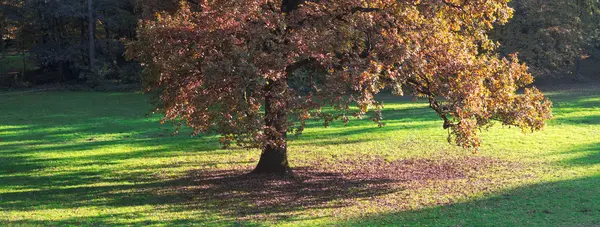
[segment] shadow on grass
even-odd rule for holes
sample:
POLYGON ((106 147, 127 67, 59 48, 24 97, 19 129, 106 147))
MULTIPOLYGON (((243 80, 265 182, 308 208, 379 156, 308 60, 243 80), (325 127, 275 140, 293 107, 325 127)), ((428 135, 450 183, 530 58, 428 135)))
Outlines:
POLYGON ((502 192, 484 199, 411 211, 397 212, 364 217, 344 222, 330 224, 341 226, 381 226, 392 225, 415 226, 596 226, 600 225, 600 176, 548 183, 536 184, 502 192))
POLYGON ((586 116, 572 117, 568 117, 562 118, 557 120, 557 123, 565 124, 578 125, 599 125, 600 123, 600 115, 595 115, 591 116, 586 116))
POLYGON ((393 188, 391 184, 399 180, 388 178, 351 178, 340 173, 308 167, 299 167, 294 170, 297 175, 297 179, 282 178, 277 176, 265 176, 243 175, 248 170, 226 171, 200 171, 192 172, 189 176, 194 186, 186 188, 178 188, 176 192, 186 194, 195 201, 194 205, 206 209, 208 204, 219 210, 219 213, 237 217, 256 219, 274 215, 278 219, 292 218, 289 212, 298 211, 310 212, 325 208, 345 207, 352 204, 354 199, 369 198, 394 192, 403 189, 393 188))
MULTIPOLYGON (((23 220, 10 223, 17 225, 110 225, 120 224, 141 225, 151 224, 170 225, 208 225, 251 221, 269 215, 270 219, 285 220, 293 218, 294 212, 319 212, 320 209, 347 206, 347 202, 357 199, 367 199, 404 189, 391 186, 401 180, 390 178, 348 178, 338 173, 305 167, 296 168, 301 181, 271 177, 254 177, 243 174, 250 170, 244 167, 254 163, 219 161, 201 163, 206 166, 221 164, 243 167, 232 170, 212 170, 195 168, 179 176, 162 176, 160 170, 181 168, 183 164, 158 164, 138 165, 127 170, 119 166, 123 160, 167 157, 216 152, 219 147, 216 139, 208 137, 192 138, 185 135, 168 136, 169 132, 152 120, 142 119, 146 105, 132 104, 129 96, 115 96, 129 100, 117 108, 103 108, 89 101, 68 100, 64 103, 82 103, 79 107, 70 107, 58 100, 44 100, 50 103, 58 103, 63 106, 47 109, 38 117, 35 110, 15 110, 0 118, 0 125, 13 126, 0 130, 0 188, 6 191, 0 193, 0 211, 10 212, 61 209, 75 209, 85 207, 122 208, 138 206, 150 206, 154 209, 164 209, 165 213, 205 210, 225 217, 220 220, 208 220, 184 218, 171 221, 149 221, 146 214, 130 213, 93 216, 82 220, 68 218, 57 221, 23 220), (126 152, 114 152, 120 145, 132 145, 143 149, 126 152), (85 154, 85 151, 105 147, 110 151, 97 154, 85 154), (76 170, 59 172, 52 169, 68 165, 76 170), (90 165, 104 166, 97 169, 79 169, 75 168, 90 165), (83 153, 74 157, 60 157, 61 153, 83 153), (111 135, 109 139, 101 138, 105 135, 111 135)), ((575 206, 587 197, 580 192, 591 192, 592 201, 600 201, 597 177, 581 180, 531 186, 479 201, 411 212, 398 213, 368 218, 355 222, 381 224, 381 220, 391 220, 400 223, 411 218, 418 224, 424 220, 418 217, 430 217, 430 222, 425 218, 425 224, 437 225, 434 221, 448 215, 448 225, 465 224, 476 224, 496 209, 501 210, 489 220, 502 221, 504 217, 515 220, 509 223, 526 224, 527 215, 544 218, 546 213, 573 212, 565 207, 575 206), (513 213, 501 213, 510 210, 510 205, 519 208, 513 213), (544 207, 563 205, 558 211, 544 207), (566 194, 565 199, 559 198, 561 193, 566 194)), ((384 127, 350 128, 328 133, 317 133, 300 137, 297 141, 311 141, 322 136, 338 138, 371 133, 431 127, 437 118, 429 109, 424 107, 399 110, 386 110, 384 116, 394 123, 410 123, 384 127)), ((336 144, 365 142, 370 140, 362 138, 349 140, 312 141, 316 144, 336 144)), ((597 164, 597 144, 583 150, 590 153, 591 162, 572 160, 584 164, 597 164)), ((580 208, 584 213, 600 211, 598 207, 583 201, 588 208, 580 208)), ((114 100, 95 97, 93 100, 112 104, 114 100)), ((373 123, 365 120, 355 124, 361 126, 373 123)), ((51 106, 41 103, 46 109, 51 106)))
POLYGON ((580 157, 565 160, 564 163, 572 165, 595 165, 600 164, 600 143, 596 143, 594 144, 588 144, 576 147, 574 147, 572 151, 563 152, 563 154, 576 154, 580 157))
MULTIPOLYGON (((87 207, 103 207, 111 209, 147 205, 171 212, 205 210, 232 218, 233 222, 213 219, 214 223, 235 223, 239 217, 259 218, 263 215, 271 215, 278 219, 286 219, 288 212, 345 206, 347 201, 359 198, 368 198, 393 192, 389 185, 397 180, 387 178, 361 179, 348 178, 338 173, 304 167, 295 169, 301 180, 282 179, 275 177, 255 177, 244 175, 250 169, 226 170, 200 170, 190 171, 181 176, 161 175, 161 170, 183 168, 187 163, 150 163, 129 168, 121 166, 124 161, 151 158, 162 158, 220 152, 217 138, 208 136, 191 138, 185 132, 170 137, 170 127, 158 125, 156 116, 149 119, 143 117, 148 106, 142 102, 140 96, 124 95, 109 96, 101 93, 82 93, 78 95, 67 93, 53 93, 45 97, 33 95, 6 101, 1 103, 7 110, 0 118, 0 153, 0 210, 4 212, 28 212, 39 210, 65 209, 70 210, 87 207), (121 147, 133 147, 138 149, 124 152, 121 147), (100 103, 109 104, 115 108, 103 107, 100 103)), ((81 220, 67 218, 57 221, 23 220, 9 223, 16 225, 112 225, 119 219, 119 214, 87 217, 81 220)), ((363 120, 356 124, 373 124, 373 128, 363 129, 342 130, 326 136, 342 137, 381 130, 387 131, 411 128, 405 127, 377 128, 371 121, 363 120)), ((388 112, 389 117, 404 122, 425 122, 431 119, 430 115, 416 117, 402 111, 425 111, 420 108, 388 112)), ((194 162, 196 170, 201 167, 209 168, 220 164, 245 168, 255 163, 214 160, 200 163, 194 162)), ((132 221, 126 224, 151 224, 180 225, 193 223, 210 224, 211 221, 182 219, 170 222, 132 221)), ((348 139, 329 140, 330 145, 349 143, 348 139)), ((139 218, 141 214, 128 214, 132 219, 139 218)), ((370 139, 355 139, 356 144, 370 139)), ((318 141, 321 146, 328 142, 318 141)), ((306 140, 315 139, 307 136, 306 140)))
MULTIPOLYGON (((165 220, 150 220, 125 222, 112 220, 129 220, 133 217, 136 217, 135 212, 129 212, 131 213, 119 214, 101 215, 82 218, 75 218, 63 219, 55 221, 26 220, 13 221, 9 223, 14 226, 133 226, 199 226, 198 222, 194 223, 187 219, 165 220)), ((232 226, 264 226, 257 224, 248 222, 239 221, 233 222, 232 226)), ((216 225, 221 225, 216 221, 207 220, 201 224, 207 226, 216 225)))
POLYGON ((594 89, 582 89, 576 90, 567 90, 551 93, 547 95, 553 103, 553 112, 557 118, 554 122, 561 124, 563 123, 575 125, 582 124, 600 124, 600 116, 596 115, 592 116, 560 116, 563 115, 567 115, 575 113, 583 113, 592 111, 597 112, 596 108, 600 107, 600 90, 594 89))
MULTIPOLYGON (((359 198, 369 198, 399 190, 391 187, 392 179, 349 179, 339 174, 307 168, 299 168, 294 171, 299 175, 299 179, 291 179, 274 176, 260 176, 244 175, 249 170, 203 170, 191 171, 184 177, 160 181, 156 176, 143 176, 133 173, 127 176, 122 176, 117 180, 121 182, 125 180, 132 183, 128 184, 118 183, 106 186, 93 185, 93 183, 107 183, 111 180, 100 179, 104 174, 96 172, 79 172, 59 175, 45 179, 30 177, 22 183, 32 183, 37 181, 53 182, 49 185, 39 184, 31 191, 6 192, 0 194, 0 210, 5 212, 59 209, 74 209, 88 207, 127 207, 151 205, 157 209, 165 208, 167 212, 178 212, 196 210, 210 211, 232 219, 215 220, 215 224, 231 223, 236 220, 242 222, 265 218, 286 219, 294 217, 288 212, 316 210, 326 208, 347 206, 348 201, 359 198), (56 188, 63 185, 70 185, 75 187, 56 188), (146 180, 154 178, 154 182, 146 180)), ((60 223, 69 224, 98 225, 111 224, 117 216, 107 215, 75 220, 61 220, 60 223)), ((160 224, 179 224, 196 225, 211 224, 210 221, 187 219, 174 222, 168 221, 160 224)), ((56 225, 55 221, 28 221, 9 222, 19 225, 56 225)), ((131 221, 125 224, 149 224, 142 221, 136 222, 131 221)), ((155 166, 155 168, 170 168, 166 166, 155 166)), ((132 213, 132 217, 141 217, 132 213)))

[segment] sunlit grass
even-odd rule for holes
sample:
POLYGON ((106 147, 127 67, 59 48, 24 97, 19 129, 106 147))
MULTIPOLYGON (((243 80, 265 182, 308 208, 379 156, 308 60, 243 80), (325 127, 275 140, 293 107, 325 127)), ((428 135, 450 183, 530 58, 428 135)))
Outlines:
POLYGON ((240 197, 225 200, 215 194, 214 199, 201 194, 212 184, 201 184, 203 173, 233 170, 243 172, 256 164, 260 152, 256 150, 235 149, 221 150, 217 136, 191 137, 189 129, 171 137, 173 127, 157 123, 161 116, 147 115, 151 110, 144 95, 132 93, 59 92, 5 95, 0 100, 0 226, 73 225, 157 225, 170 226, 193 225, 413 225, 495 225, 499 226, 600 225, 600 148, 600 91, 589 89, 553 92, 547 93, 553 101, 555 118, 544 131, 525 135, 518 129, 497 125, 488 131, 483 131, 484 145, 476 155, 446 143, 447 131, 442 129, 442 123, 424 102, 386 98, 386 126, 381 128, 367 119, 352 121, 346 127, 338 122, 327 128, 320 127, 321 123, 314 121, 301 137, 291 137, 289 150, 291 164, 298 170, 315 163, 326 172, 347 160, 362 160, 357 169, 370 168, 371 160, 382 159, 389 163, 405 160, 469 160, 473 158, 493 158, 500 164, 473 171, 478 174, 446 180, 428 180, 426 186, 406 187, 406 182, 388 182, 371 191, 361 192, 362 187, 349 187, 336 196, 308 194, 315 202, 306 206, 281 204, 266 208, 257 201, 243 197, 254 193, 243 189, 227 192, 240 197), (251 210, 258 210, 262 214, 253 214, 251 210))

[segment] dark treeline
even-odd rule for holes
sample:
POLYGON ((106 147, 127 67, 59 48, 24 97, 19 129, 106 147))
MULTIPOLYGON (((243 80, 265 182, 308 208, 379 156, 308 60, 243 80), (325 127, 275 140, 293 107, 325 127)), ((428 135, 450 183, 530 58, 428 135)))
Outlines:
MULTIPOLYGON (((17 83, 32 85, 48 83, 72 83, 85 84, 93 87, 108 81, 130 84, 139 82, 138 76, 141 68, 136 62, 128 61, 124 56, 124 41, 136 38, 137 22, 142 19, 152 19, 158 11, 166 11, 174 12, 179 4, 176 0, 159 1, 125 0, 0 0, 0 67, 0 86, 11 86, 17 83)), ((530 66, 532 71, 538 78, 561 77, 577 79, 584 78, 594 78, 598 67, 594 64, 600 57, 597 50, 600 45, 599 0, 516 0, 511 4, 515 10, 514 19, 508 24, 498 28, 490 35, 501 43, 499 54, 519 52, 520 58, 530 66)))
POLYGON ((61 82, 76 81, 96 83, 102 80, 118 79, 128 82, 135 80, 132 76, 139 70, 135 63, 127 62, 123 56, 124 47, 120 40, 134 38, 137 19, 135 2, 125 0, 93 0, 91 18, 88 14, 88 0, 66 0, 56 1, 34 0, 18 1, 14 0, 5 3, 2 12, 5 23, 11 26, 12 35, 3 37, 9 47, 26 50, 28 60, 36 66, 36 73, 45 75, 41 78, 41 82, 61 82), (93 50, 94 56, 93 61, 89 60, 90 50, 93 50))
POLYGON ((107 81, 116 81, 120 83, 135 83, 139 80, 137 76, 141 68, 137 63, 129 61, 124 57, 124 41, 134 39, 138 20, 151 17, 155 11, 172 10, 176 6, 175 2, 159 1, 155 4, 140 4, 135 0, 1 0, 0 5, 0 36, 2 40, 0 47, 1 56, 0 67, 0 77, 9 75, 10 80, 0 80, 5 83, 15 83, 11 74, 17 72, 23 75, 18 82, 24 82, 28 84, 57 83, 83 83, 94 86, 107 81))
POLYGON ((521 60, 527 63, 533 74, 539 78, 548 78, 565 77, 577 80, 594 78, 600 71, 600 67, 595 66, 600 59, 598 49, 600 45, 600 2, 596 0, 514 0, 510 3, 515 10, 514 18, 506 25, 497 28, 491 35, 502 44, 499 49, 502 54, 518 52, 521 60))

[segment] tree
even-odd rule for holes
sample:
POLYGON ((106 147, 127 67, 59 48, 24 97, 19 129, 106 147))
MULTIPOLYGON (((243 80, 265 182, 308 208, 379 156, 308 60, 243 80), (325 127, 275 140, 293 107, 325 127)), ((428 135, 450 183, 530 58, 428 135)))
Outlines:
POLYGON ((567 75, 573 73, 578 74, 580 61, 591 55, 598 44, 600 32, 600 3, 596 0, 548 0, 544 1, 534 0, 514 0, 513 4, 516 10, 515 17, 505 26, 501 26, 493 32, 493 36, 503 44, 499 50, 504 53, 519 52, 522 60, 528 64, 536 74, 543 76, 567 75))
POLYGON ((497 23, 504 24, 513 15, 505 0, 482 0, 462 1, 440 0, 368 0, 311 1, 291 0, 203 0, 194 9, 184 2, 176 14, 159 14, 153 19, 143 21, 139 26, 137 40, 128 45, 127 55, 140 61, 145 67, 145 81, 148 89, 159 94, 158 108, 165 111, 164 121, 180 121, 194 129, 195 133, 214 132, 221 134, 221 143, 262 148, 262 155, 253 173, 289 173, 286 142, 288 133, 301 134, 308 119, 322 119, 326 127, 333 120, 349 121, 350 117, 362 117, 371 109, 375 109, 373 120, 383 127, 381 111, 383 104, 375 100, 375 95, 386 89, 400 95, 409 90, 413 96, 428 99, 430 106, 444 122, 443 128, 450 129, 449 140, 466 148, 480 146, 479 129, 488 126, 493 120, 522 128, 524 132, 543 128, 545 120, 551 118, 550 103, 536 88, 525 88, 522 94, 517 94, 517 90, 531 83, 533 79, 525 65, 519 63, 516 56, 500 59, 494 53, 497 44, 489 40, 486 34, 497 23), (321 108, 332 106, 337 111, 329 112, 321 108))

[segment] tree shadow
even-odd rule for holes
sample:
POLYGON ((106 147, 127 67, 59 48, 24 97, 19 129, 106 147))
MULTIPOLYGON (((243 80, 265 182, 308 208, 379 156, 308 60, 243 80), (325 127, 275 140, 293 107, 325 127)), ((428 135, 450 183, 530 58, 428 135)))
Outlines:
MULTIPOLYGON (((120 177, 111 183, 111 179, 105 179, 108 173, 90 172, 68 173, 44 177, 28 177, 23 180, 0 178, 0 180, 24 185, 38 181, 48 182, 45 184, 38 183, 34 186, 6 187, 16 191, 0 193, 0 210, 5 212, 31 210, 62 209, 75 209, 83 207, 129 207, 150 205, 154 207, 169 207, 168 212, 178 212, 190 210, 206 210, 230 218, 221 220, 225 223, 230 223, 232 219, 238 221, 249 221, 257 218, 266 217, 279 219, 292 218, 285 213, 292 211, 302 211, 321 208, 347 206, 347 201, 357 198, 368 198, 398 190, 390 187, 391 179, 348 179, 340 174, 306 168, 296 168, 297 178, 283 178, 279 176, 256 176, 244 174, 250 170, 205 170, 191 171, 184 177, 172 179, 158 180, 156 176, 147 176, 135 174, 120 177), (105 185, 93 185, 100 182, 105 185)), ((80 224, 108 224, 116 217, 107 215, 106 217, 94 217, 76 221, 80 224)), ((12 224, 31 225, 29 224, 50 225, 55 222, 21 221, 12 224)), ((180 220, 180 224, 186 223, 190 224, 201 220, 180 220)), ((70 224, 76 220, 62 220, 61 223, 70 224)), ((174 168, 167 166, 155 166, 152 168, 174 168)))
MULTIPOLYGON (((211 220, 204 220, 196 222, 188 219, 160 220, 146 220, 142 221, 132 220, 132 217, 136 217, 136 212, 128 212, 130 213, 89 216, 84 218, 86 219, 78 218, 71 218, 52 221, 36 220, 18 220, 9 222, 9 226, 200 226, 221 226, 222 222, 211 220)), ((262 225, 246 221, 232 221, 231 226, 265 226, 262 225)))
POLYGON ((556 122, 557 123, 561 124, 580 125, 596 125, 600 124, 600 115, 592 115, 588 116, 570 117, 568 117, 558 118, 556 122))
MULTIPOLYGON (((216 138, 206 137, 191 138, 184 134, 170 136, 169 127, 157 125, 157 118, 143 119, 144 109, 139 106, 117 109, 100 110, 89 113, 99 107, 91 101, 75 109, 64 107, 44 111, 43 116, 35 116, 27 110, 24 117, 16 114, 0 119, 0 125, 12 126, 0 130, 0 184, 5 191, 0 194, 0 212, 63 209, 74 209, 82 207, 98 207, 113 208, 143 206, 147 205, 170 212, 206 210, 224 216, 222 220, 207 220, 182 218, 171 221, 138 221, 145 214, 102 215, 94 216, 80 220, 68 218, 58 221, 23 220, 10 223, 18 225, 118 225, 116 219, 131 219, 126 225, 162 224, 167 225, 212 225, 237 223, 248 224, 252 220, 259 220, 266 217, 270 220, 286 220, 292 218, 294 212, 318 212, 322 209, 349 206, 356 200, 373 198, 404 190, 399 184, 432 180, 461 179, 469 176, 458 174, 443 178, 450 167, 422 161, 423 165, 415 169, 410 163, 403 163, 399 169, 380 164, 378 171, 387 174, 375 175, 367 169, 377 165, 373 163, 351 163, 347 165, 364 168, 357 172, 334 171, 332 166, 318 167, 310 163, 304 163, 295 169, 299 179, 291 179, 274 176, 268 177, 245 175, 253 163, 216 160, 201 163, 205 168, 193 170, 176 175, 160 175, 161 170, 182 168, 186 163, 160 163, 137 165, 128 169, 113 169, 123 161, 134 159, 171 157, 216 152, 219 146, 216 138), (83 154, 91 149, 117 147, 122 145, 132 145, 142 149, 126 152, 108 152, 100 154, 83 154), (211 167, 220 164, 237 167, 225 170, 211 167), (75 157, 61 157, 60 153, 82 153, 75 157), (53 171, 62 165, 69 166, 74 170, 53 171), (97 169, 81 168, 90 165, 104 166, 97 169), (101 137, 108 134, 114 135, 107 139, 101 137), (48 153, 59 153, 53 156, 43 156, 48 153)), ((352 143, 371 142, 369 138, 345 140, 339 138, 376 132, 414 129, 435 126, 428 123, 438 119, 426 106, 396 110, 384 110, 384 116, 396 125, 383 127, 357 128, 303 136, 294 140, 302 144, 306 141, 315 145, 334 145, 352 143), (321 141, 320 136, 335 137, 335 140, 321 141)), ((590 154, 588 159, 570 161, 588 165, 598 163, 598 144, 580 149, 590 154)), ((413 211, 414 215, 433 215, 437 210, 413 211)), ((355 125, 373 124, 368 120, 362 120, 355 125)), ((582 182, 597 185, 596 178, 582 182)), ((567 184, 579 189, 576 184, 567 184)), ((52 99, 48 103, 60 102, 52 99)), ((565 187, 549 185, 543 187, 565 187)))
POLYGON ((418 210, 386 213, 357 218, 346 222, 332 223, 330 225, 343 226, 384 226, 388 225, 425 226, 596 226, 600 225, 600 176, 592 176, 585 178, 530 185, 498 193, 481 199, 448 205, 425 208, 418 210))
POLYGON ((559 153, 559 155, 563 155, 567 154, 568 155, 573 154, 579 157, 568 159, 563 161, 563 163, 571 165, 577 165, 584 166, 600 164, 600 143, 594 143, 573 147, 573 150, 568 151, 559 153))
POLYGON ((598 97, 600 94, 600 92, 596 90, 583 90, 581 91, 564 91, 557 93, 553 93, 546 95, 553 103, 553 108, 557 114, 567 114, 586 110, 595 108, 600 106, 600 100, 598 97))
POLYGON ((398 180, 389 178, 357 178, 335 172, 309 167, 294 168, 295 178, 246 174, 248 170, 196 171, 191 172, 188 176, 193 186, 185 188, 177 188, 171 192, 182 193, 189 196, 194 203, 193 207, 204 209, 218 209, 219 213, 243 219, 259 219, 273 216, 277 219, 284 219, 292 217, 290 212, 297 211, 306 211, 348 206, 352 205, 355 199, 368 198, 391 193, 403 189, 391 187, 398 180))
MULTIPOLYGON (((441 162, 433 160, 401 160, 389 162, 382 159, 368 160, 357 160, 349 159, 332 166, 326 163, 310 163, 294 169, 297 178, 288 178, 280 176, 249 175, 248 163, 229 163, 236 167, 228 170, 205 168, 187 171, 184 175, 170 176, 155 175, 155 170, 180 167, 176 165, 153 165, 141 166, 126 172, 114 172, 109 170, 66 172, 40 176, 32 175, 2 177, 0 181, 10 182, 4 187, 13 191, 0 193, 0 209, 5 212, 59 209, 75 209, 87 207, 122 208, 129 207, 148 206, 168 212, 209 211, 225 218, 218 220, 179 219, 164 224, 190 225, 243 223, 264 220, 277 221, 295 219, 298 212, 318 214, 322 209, 345 207, 355 205, 361 200, 370 199, 420 186, 428 182, 461 179, 468 179, 470 175, 466 169, 475 169, 494 162, 486 159, 470 159, 441 162)), ((61 220, 60 223, 88 225, 97 224, 114 224, 116 216, 107 215, 87 218, 80 220, 69 219, 61 220)), ((31 221, 22 220, 11 224, 34 225, 49 225, 55 222, 31 221)), ((144 214, 128 214, 133 219, 139 220, 127 222, 132 225, 148 224, 153 222, 139 221, 144 214)))

